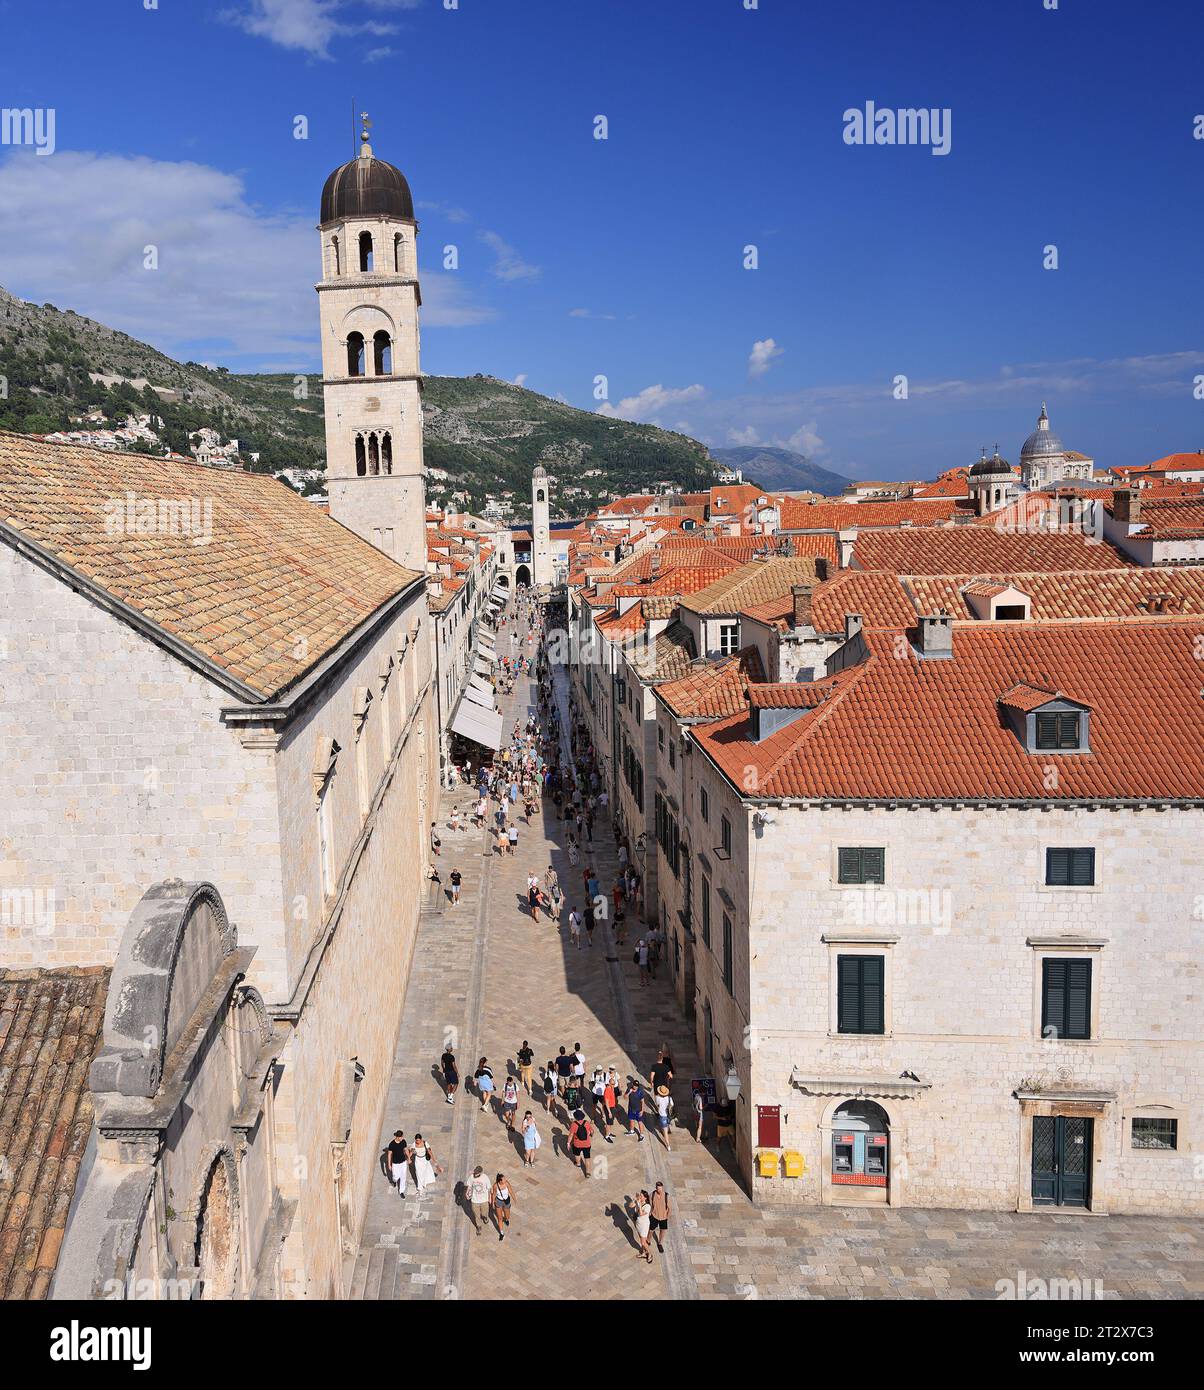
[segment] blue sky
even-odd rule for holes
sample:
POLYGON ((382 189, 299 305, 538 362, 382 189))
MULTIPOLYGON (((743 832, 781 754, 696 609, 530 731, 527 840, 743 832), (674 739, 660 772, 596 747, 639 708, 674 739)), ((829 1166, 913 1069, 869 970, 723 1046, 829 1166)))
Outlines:
POLYGON ((1204 447, 1204 401, 1193 399, 1193 378, 1204 373, 1204 139, 1192 138, 1204 107, 1204 7, 1170 0, 991 0, 841 5, 795 0, 550 0, 304 0, 77 0, 0 0, 0 106, 55 111, 55 153, 0 146, 0 283, 12 293, 88 313, 177 355, 245 369, 302 370, 317 366, 317 199, 326 173, 351 154, 351 99, 373 115, 375 151, 404 169, 420 209, 424 369, 435 374, 490 373, 594 410, 594 378, 607 377, 606 410, 687 430, 711 444, 772 443, 798 448, 834 470, 865 476, 930 476, 996 443, 1013 460, 1044 398, 1064 441, 1109 465, 1204 447), (843 112, 866 104, 950 110, 950 153, 919 145, 847 145, 843 112), (447 244, 459 247, 459 271, 441 269, 447 244), (158 247, 159 269, 143 269, 143 246, 158 247), (1058 269, 1042 268, 1045 246, 1057 246, 1058 269), (747 244, 758 247, 758 269, 743 268, 747 244), (608 120, 608 140, 593 138, 596 115, 608 120), (906 401, 891 393, 897 375, 908 377, 906 401), (294 139, 295 117, 307 118, 308 139, 294 139))

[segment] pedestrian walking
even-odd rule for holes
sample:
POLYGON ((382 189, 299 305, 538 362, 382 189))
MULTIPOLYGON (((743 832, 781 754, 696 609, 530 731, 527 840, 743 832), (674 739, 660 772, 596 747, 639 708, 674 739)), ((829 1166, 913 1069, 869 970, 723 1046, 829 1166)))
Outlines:
POLYGON ((433 854, 437 856, 440 854, 441 844, 441 840, 437 832, 437 826, 436 822, 432 822, 430 832, 431 846, 433 854))
POLYGON ((508 853, 513 856, 516 851, 518 840, 518 831, 516 825, 511 824, 507 833, 507 839, 508 853))
POLYGON ((483 1168, 478 1164, 474 1169, 472 1176, 466 1181, 466 1195, 470 1205, 470 1213, 475 1232, 479 1234, 488 1225, 491 1187, 489 1180, 484 1175, 483 1168))
POLYGON ((591 1153, 593 1128, 582 1109, 576 1109, 572 1112, 573 1120, 569 1137, 570 1150, 575 1164, 581 1168, 586 1178, 591 1177, 591 1153))
POLYGON ((561 1045, 556 1061, 557 1087, 559 1094, 563 1095, 572 1074, 573 1058, 568 1055, 565 1047, 561 1045))
POLYGON ((652 1206, 650 1196, 646 1190, 641 1190, 633 1197, 625 1197, 625 1205, 633 1221, 634 1230, 639 1248, 638 1254, 650 1265, 653 1261, 650 1245, 650 1233, 652 1206))
POLYGON ((508 1130, 513 1131, 516 1117, 518 1098, 518 1087, 513 1077, 508 1076, 503 1084, 501 1103, 502 1114, 508 1130))
POLYGON ((668 1222, 672 1214, 671 1201, 662 1181, 657 1181, 651 1196, 651 1230, 660 1253, 664 1253, 663 1239, 667 1236, 668 1222))
POLYGON ((637 1134, 640 1143, 644 1141, 643 1108, 646 1096, 642 1086, 638 1079, 632 1079, 629 1083, 626 1091, 628 1135, 637 1134))
POLYGON ((523 1040, 522 1046, 517 1050, 516 1057, 521 1082, 527 1095, 532 1095, 532 1074, 533 1052, 527 1040, 523 1040))
POLYGON ((549 1060, 544 1070, 542 1088, 545 1110, 550 1113, 554 1113, 554 1101, 557 1089, 553 1062, 549 1060))
POLYGON ((436 1163, 433 1152, 425 1143, 421 1134, 416 1134, 412 1154, 418 1195, 422 1196, 442 1170, 436 1163))
POLYGON ((480 1108, 482 1112, 486 1110, 494 1090, 494 1081, 492 1071, 488 1065, 486 1057, 482 1057, 474 1074, 481 1102, 480 1108))
POLYGON ((454 1096, 458 1088, 459 1082, 458 1064, 450 1045, 439 1060, 444 1080, 445 1097, 447 1104, 454 1104, 454 1096))
POLYGON ((400 1198, 405 1199, 406 1193, 410 1152, 403 1131, 397 1130, 387 1147, 390 1175, 400 1198))
POLYGON ((590 949, 592 949, 593 941, 593 935, 596 923, 593 904, 592 900, 586 904, 584 912, 584 924, 587 943, 590 949))
POLYGON ((525 1112, 521 1130, 523 1142, 525 1164, 529 1167, 534 1167, 536 1154, 542 1142, 532 1111, 525 1112))
POLYGON ((701 1087, 694 1089, 693 1096, 693 1105, 696 1123, 695 1132, 695 1143, 703 1142, 704 1133, 705 1099, 701 1087))
POLYGON ((499 1232, 499 1241, 503 1241, 509 1228, 511 1214, 514 1204, 513 1193, 503 1174, 499 1172, 491 1190, 490 1199, 499 1232))
POLYGON ((449 880, 452 906, 456 907, 459 903, 462 881, 462 877, 461 873, 458 869, 454 869, 449 876, 449 880))
POLYGON ((581 919, 575 908, 570 910, 568 921, 570 941, 577 949, 581 949, 581 919))
POLYGON ((667 1151, 671 1151, 670 1136, 670 1128, 673 1105, 672 1097, 668 1085, 661 1085, 656 1089, 655 1100, 657 1115, 658 1130, 662 1141, 667 1151))

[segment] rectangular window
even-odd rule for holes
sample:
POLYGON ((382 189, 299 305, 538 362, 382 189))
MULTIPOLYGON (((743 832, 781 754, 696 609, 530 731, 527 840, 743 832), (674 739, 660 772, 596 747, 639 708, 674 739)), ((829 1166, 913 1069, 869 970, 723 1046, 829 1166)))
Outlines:
POLYGON ((884 870, 885 850, 880 847, 840 847, 838 851, 838 883, 843 884, 884 884, 884 870))
POLYGON ((709 819, 709 798, 706 788, 700 788, 700 817, 705 824, 709 819))
POLYGON ((719 631, 719 649, 722 655, 734 654, 738 649, 738 624, 720 624, 719 631))
POLYGON ((732 924, 728 915, 724 914, 722 920, 722 959, 724 983, 729 993, 733 993, 733 957, 732 924))
POLYGON ((663 751, 665 746, 664 728, 658 724, 657 734, 658 748, 663 751))
POLYGON ((838 1029, 839 1033, 884 1034, 884 957, 864 955, 838 956, 837 963, 838 1029))
POLYGON ((1045 712, 1036 714, 1036 747, 1041 750, 1073 750, 1080 748, 1080 714, 1076 712, 1045 712))
POLYGON ((702 938, 704 944, 709 948, 711 944, 711 886, 709 880, 703 875, 701 882, 701 904, 702 938))
POLYGON ((732 829, 730 821, 725 814, 721 819, 721 848, 726 857, 730 858, 732 842, 732 829))
POLYGON ((1082 1040, 1090 1038, 1091 1001, 1091 962, 1087 960, 1050 958, 1042 961, 1042 1037, 1082 1040))
POLYGON ((1045 883, 1050 886, 1092 886, 1095 881, 1095 852, 1093 848, 1059 848, 1047 848, 1045 883))
POLYGON ((1177 1120, 1151 1117, 1134 1117, 1132 1121, 1132 1149, 1177 1150, 1177 1120))
POLYGON ((675 744, 671 739, 670 741, 668 751, 669 768, 675 768, 676 764, 676 757, 675 744))

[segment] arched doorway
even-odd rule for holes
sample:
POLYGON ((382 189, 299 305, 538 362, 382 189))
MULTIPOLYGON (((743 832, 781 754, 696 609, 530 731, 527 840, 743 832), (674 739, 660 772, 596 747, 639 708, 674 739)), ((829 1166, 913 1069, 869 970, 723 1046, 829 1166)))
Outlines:
POLYGON ((234 1296, 236 1290, 239 1248, 239 1236, 233 1165, 228 1152, 222 1151, 215 1157, 204 1182, 198 1205, 194 1258, 200 1286, 200 1298, 226 1300, 234 1296))
POLYGON ((831 1120, 829 1180, 840 1200, 874 1203, 889 1202, 890 1144, 890 1120, 886 1111, 874 1101, 859 1099, 847 1101, 837 1106, 831 1120))
POLYGON ((516 567, 516 584, 521 587, 522 586, 530 587, 531 581, 531 575, 529 567, 523 563, 516 567))

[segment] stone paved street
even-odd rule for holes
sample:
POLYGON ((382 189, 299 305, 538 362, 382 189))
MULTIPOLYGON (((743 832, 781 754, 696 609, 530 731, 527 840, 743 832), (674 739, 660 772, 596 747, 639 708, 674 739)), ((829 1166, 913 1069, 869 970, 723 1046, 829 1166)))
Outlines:
MULTIPOLYGON (((382 1175, 375 1187, 358 1255, 349 1265, 345 1282, 352 1298, 995 1298, 997 1281, 1019 1277, 1101 1279, 1109 1297, 1198 1298, 1204 1295, 1204 1223, 1186 1220, 903 1209, 754 1209, 729 1166, 676 1125, 669 1154, 651 1134, 642 1144, 617 1129, 613 1145, 594 1140, 594 1176, 587 1180, 564 1154, 568 1128, 562 1107, 550 1118, 538 1099, 530 1101, 544 1141, 533 1170, 523 1168, 519 1135, 509 1135, 496 1109, 482 1114, 475 1094, 463 1092, 447 1107, 434 1067, 447 1039, 453 1039, 465 1076, 487 1055, 500 1088, 524 1039, 535 1049, 536 1072, 561 1046, 582 1042, 588 1066, 614 1064, 623 1076, 647 1070, 661 1041, 670 1043, 675 1060, 677 1120, 690 1117, 689 1078, 702 1073, 692 1037, 665 979, 641 989, 631 955, 634 926, 623 949, 614 949, 609 923, 596 932, 593 948, 576 950, 550 922, 532 923, 525 904, 526 873, 556 866, 569 905, 584 902, 581 869, 594 862, 606 892, 615 879, 616 851, 608 817, 596 825, 594 849, 572 869, 550 801, 528 826, 520 819, 517 855, 499 857, 479 830, 453 834, 447 823, 452 807, 469 808, 470 792, 443 793, 441 876, 458 866, 465 878, 461 905, 454 910, 434 895, 422 921, 379 1148, 398 1126, 428 1139, 445 1171, 427 1195, 400 1200, 382 1175), (516 1195, 511 1233, 503 1244, 492 1228, 477 1236, 456 1191, 477 1163, 510 1177, 516 1195), (665 1251, 650 1268, 638 1259, 623 1196, 664 1180, 677 1209, 665 1251)), ((520 677, 513 696, 501 699, 506 733, 532 709, 533 683, 520 677)), ((559 700, 567 701, 563 672, 557 673, 559 700)), ((520 1092, 519 1122, 528 1101, 520 1092)))

